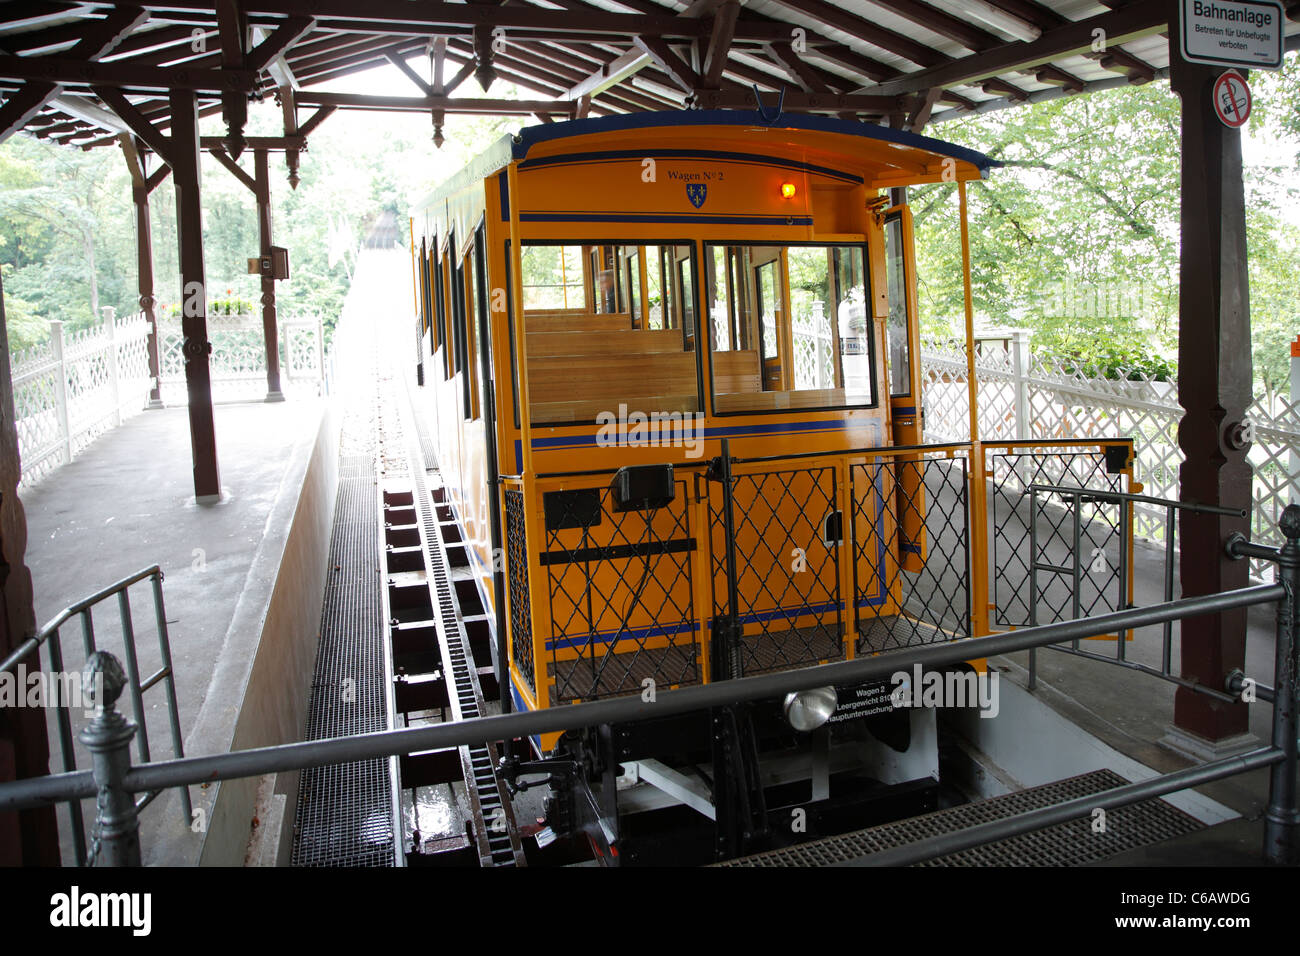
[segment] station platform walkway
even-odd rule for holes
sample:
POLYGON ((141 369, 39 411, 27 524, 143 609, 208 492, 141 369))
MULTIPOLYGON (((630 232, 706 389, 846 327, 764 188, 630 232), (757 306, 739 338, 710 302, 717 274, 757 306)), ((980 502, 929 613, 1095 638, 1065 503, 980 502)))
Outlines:
MULTIPOLYGON (((164 572, 163 590, 185 754, 204 755, 301 739, 319 629, 341 455, 358 449, 340 447, 341 426, 351 406, 368 402, 367 385, 346 361, 338 361, 328 398, 291 394, 284 403, 218 404, 214 409, 222 493, 219 503, 196 504, 186 408, 147 410, 102 436, 73 461, 21 493, 28 525, 27 565, 31 569, 38 623, 48 621, 65 607, 138 570, 157 563, 164 572)), ((266 828, 274 793, 296 789, 296 779, 244 781, 190 788, 196 816, 186 821, 177 790, 161 795, 140 815, 144 863, 178 865, 277 862, 276 846, 262 847, 260 860, 244 854, 249 835, 266 828)), ((363 251, 338 328, 356 328, 362 336, 375 316, 409 313, 409 255, 399 249, 363 251)), ((148 581, 129 590, 142 675, 153 672, 161 663, 148 581)), ((144 695, 152 759, 172 757, 165 689, 157 685, 144 695)), ((123 656, 117 603, 111 599, 94 612, 97 646, 123 656)), ((84 661, 80 623, 73 619, 61 631, 66 670, 79 669, 84 661)), ((74 862, 68 810, 58 808, 64 864, 74 862)), ((57 728, 50 719, 51 772, 62 769, 57 728)), ((77 744, 77 767, 89 766, 84 749, 77 744)), ((88 829, 94 801, 82 801, 88 829)), ((269 842, 287 848, 287 840, 276 832, 269 842)), ((73 711, 74 734, 83 715, 73 711)), ((119 706, 130 715, 126 697, 119 706)))
MULTIPOLYGON (((226 671, 240 667, 250 631, 258 632, 274 587, 322 414, 321 401, 312 399, 280 403, 217 406, 216 426, 223 493, 221 502, 199 505, 193 498, 187 413, 183 407, 145 412, 98 440, 69 465, 60 468, 23 496, 29 531, 27 562, 32 573, 37 619, 42 623, 85 596, 154 563, 160 565, 181 729, 189 755, 228 750, 240 700, 226 684, 239 679, 226 671)), ((146 862, 195 863, 201 843, 172 793, 144 811, 142 837, 146 862)), ((129 591, 142 673, 151 673, 161 665, 148 582, 143 582, 129 591)), ((158 685, 144 696, 153 759, 172 756, 164 688, 158 685)), ((93 624, 99 646, 122 657, 118 609, 111 599, 96 610, 93 624)), ((61 629, 66 667, 79 670, 84 661, 79 620, 61 629)), ((60 808, 60 833, 66 862, 71 862, 66 809, 60 808)), ((51 770, 60 767, 59 741, 50 722, 51 770)), ((194 807, 205 808, 204 793, 193 787, 194 807)), ((85 801, 84 813, 93 812, 93 801, 85 801)), ((77 766, 89 766, 81 754, 77 766)))
MULTIPOLYGON (((216 424, 224 497, 214 505, 198 505, 193 500, 188 428, 183 407, 143 413, 98 440, 79 457, 22 494, 29 530, 27 562, 32 571, 39 621, 126 574, 155 563, 161 564, 185 752, 193 756, 301 739, 309 697, 341 460, 359 449, 347 445, 343 423, 373 401, 373 383, 357 380, 371 359, 340 353, 332 398, 216 407, 216 424)), ((1172 722, 1174 686, 1141 674, 1045 650, 1039 652, 1036 698, 1123 757, 1164 773, 1194 762, 1161 744, 1172 722)), ((287 842, 277 833, 256 835, 274 793, 296 789, 296 778, 191 788, 201 825, 184 820, 176 793, 163 795, 142 814, 142 845, 146 864, 239 864, 285 862, 273 847, 287 842)), ((400 249, 362 251, 341 322, 369 341, 384 324, 405 322, 411 311, 408 253, 400 249)), ((1245 824, 1259 818, 1268 787, 1262 771, 1202 788, 1203 793, 1241 815, 1245 824)), ((1251 610, 1247 672, 1270 684, 1274 640, 1271 608, 1251 610)), ((1137 604, 1160 601, 1163 553, 1140 545, 1136 550, 1137 604)), ((132 596, 142 673, 152 672, 158 661, 147 588, 132 596)), ((161 687, 145 698, 153 760, 171 756, 161 687)), ((116 609, 109 604, 95 620, 100 646, 120 654, 116 609)), ((1027 683, 1027 654, 993 659, 1003 677, 1022 687, 1027 683)), ((1131 643, 1130 658, 1156 663, 1159 653, 1158 632, 1153 628, 1131 643)), ((80 628, 71 621, 62 636, 67 668, 80 668, 80 628)), ((1252 706, 1251 731, 1262 741, 1269 739, 1270 705, 1252 706)), ((73 862, 65 809, 59 809, 65 863, 73 862)), ((58 739, 51 725, 51 771, 59 770, 58 739)), ((93 815, 93 801, 84 802, 88 821, 93 815)))

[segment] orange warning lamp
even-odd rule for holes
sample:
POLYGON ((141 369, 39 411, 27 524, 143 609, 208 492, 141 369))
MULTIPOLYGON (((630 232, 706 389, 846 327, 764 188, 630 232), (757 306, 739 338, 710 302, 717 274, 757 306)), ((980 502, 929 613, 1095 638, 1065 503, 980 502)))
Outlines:
POLYGON ((781 189, 781 195, 787 199, 792 198, 796 192, 796 188, 795 184, 787 182, 782 184, 781 189))

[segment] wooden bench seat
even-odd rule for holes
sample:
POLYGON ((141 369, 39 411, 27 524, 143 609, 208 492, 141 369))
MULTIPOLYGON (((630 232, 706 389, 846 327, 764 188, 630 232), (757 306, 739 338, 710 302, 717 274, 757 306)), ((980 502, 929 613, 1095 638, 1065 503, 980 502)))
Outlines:
POLYGON ((532 424, 560 424, 596 421, 601 413, 608 412, 618 416, 618 403, 626 405, 629 412, 638 411, 648 414, 656 412, 690 414, 698 411, 698 402, 695 393, 679 395, 622 395, 616 403, 606 399, 533 403, 529 406, 532 424))
MULTIPOLYGON (((530 420, 537 424, 595 420, 599 412, 617 412, 620 404, 642 413, 699 411, 695 352, 681 351, 679 332, 673 330, 582 333, 560 332, 534 333, 527 336, 530 420), (567 345, 584 347, 582 352, 557 351, 567 345)), ((715 353, 714 378, 719 392, 758 392, 761 388, 761 370, 756 350, 715 353)))
POLYGON ((547 313, 525 312, 524 321, 524 332, 596 331, 609 331, 632 330, 631 319, 629 314, 561 313, 557 314, 547 313))
POLYGON ((535 357, 561 355, 592 355, 639 354, 682 351, 682 336, 678 330, 663 330, 643 331, 628 329, 621 329, 616 331, 531 331, 526 334, 526 347, 530 361, 535 357))
POLYGON ((750 411, 834 407, 843 406, 846 401, 845 391, 841 389, 821 389, 790 392, 780 391, 757 391, 752 389, 738 390, 734 393, 726 393, 720 385, 714 399, 720 411, 750 411))

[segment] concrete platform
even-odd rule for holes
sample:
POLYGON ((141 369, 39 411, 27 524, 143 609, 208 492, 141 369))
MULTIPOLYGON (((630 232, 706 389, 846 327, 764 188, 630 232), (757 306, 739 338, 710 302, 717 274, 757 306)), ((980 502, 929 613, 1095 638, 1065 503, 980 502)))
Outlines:
MULTIPOLYGON (((164 591, 181 726, 187 754, 229 751, 240 702, 239 679, 221 671, 247 664, 247 637, 259 637, 293 526, 293 519, 323 420, 323 402, 313 399, 279 403, 217 406, 216 425, 223 494, 221 502, 201 506, 194 501, 187 416, 184 407, 145 412, 97 440, 84 454, 23 494, 29 528, 27 562, 32 572, 38 621, 47 621, 69 604, 145 566, 158 563, 165 573, 164 591)), ((186 822, 174 793, 144 811, 142 838, 146 863, 193 863, 198 859, 203 837, 186 822)), ((132 587, 131 598, 142 674, 151 673, 161 664, 148 582, 132 587)), ((164 691, 161 685, 147 692, 145 703, 152 758, 164 759, 172 755, 164 691)), ((121 655, 122 639, 116 602, 109 600, 95 615, 97 646, 121 655)), ((84 660, 80 624, 70 623, 62 631, 66 667, 79 669, 84 660)), ((60 829, 65 862, 72 862, 67 810, 60 808, 60 829)), ((193 788, 194 806, 211 812, 212 802, 201 788, 193 788)), ((51 770, 60 768, 57 736, 51 718, 51 770)), ((83 812, 93 815, 93 801, 86 801, 83 812)))

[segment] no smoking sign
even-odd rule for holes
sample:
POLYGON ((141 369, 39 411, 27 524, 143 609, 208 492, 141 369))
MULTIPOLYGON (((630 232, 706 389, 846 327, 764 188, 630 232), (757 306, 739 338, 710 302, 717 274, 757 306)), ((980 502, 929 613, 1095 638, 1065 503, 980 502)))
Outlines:
POLYGON ((1246 79, 1237 71, 1227 71, 1218 78, 1213 89, 1213 104, 1217 117, 1229 128, 1241 128, 1249 118, 1252 107, 1252 97, 1246 79))

